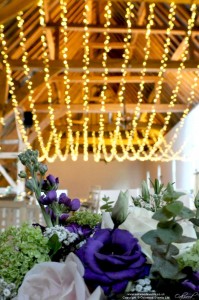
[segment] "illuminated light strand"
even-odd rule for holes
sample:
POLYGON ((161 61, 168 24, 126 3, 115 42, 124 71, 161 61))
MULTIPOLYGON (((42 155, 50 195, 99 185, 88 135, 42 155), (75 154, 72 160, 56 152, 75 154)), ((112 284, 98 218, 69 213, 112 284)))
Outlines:
POLYGON ((21 11, 20 11, 17 16, 17 25, 19 29, 20 45, 22 49, 23 54, 22 55, 22 60, 24 75, 26 76, 26 80, 25 81, 29 92, 28 95, 28 99, 33 118, 35 131, 36 131, 41 150, 43 154, 47 159, 49 151, 45 148, 43 139, 37 116, 37 113, 34 104, 33 96, 34 92, 33 87, 33 83, 31 79, 30 70, 29 66, 28 65, 28 53, 26 49, 25 42, 26 44, 26 39, 23 28, 24 22, 23 16, 23 12, 21 11))
MULTIPOLYGON (((155 7, 155 3, 153 3, 149 5, 149 11, 148 20, 146 28, 146 32, 145 37, 146 41, 146 45, 144 49, 144 54, 145 52, 143 63, 143 68, 141 72, 141 76, 140 77, 141 81, 139 85, 139 89, 138 94, 137 96, 138 100, 135 110, 135 114, 133 119, 132 122, 132 128, 130 132, 130 136, 134 136, 135 131, 137 127, 137 122, 139 118, 140 112, 140 104, 142 103, 143 99, 143 94, 145 81, 144 78, 146 73, 146 69, 147 63, 149 57, 151 44, 150 36, 151 32, 151 27, 153 26, 154 22, 154 18, 155 16, 154 11, 155 7)), ((134 149, 130 143, 130 140, 127 149, 127 151, 131 149, 132 152, 134 152, 134 149)))
POLYGON ((170 7, 168 17, 168 24, 169 26, 166 31, 166 39, 164 43, 164 48, 162 57, 161 62, 160 69, 158 73, 158 80, 157 85, 155 89, 155 96, 153 100, 152 112, 149 119, 147 127, 144 134, 144 137, 140 146, 137 152, 137 156, 139 153, 144 152, 144 148, 147 143, 149 135, 156 113, 155 105, 160 99, 164 79, 163 74, 165 73, 167 65, 169 51, 169 47, 171 43, 171 37, 170 39, 171 32, 174 26, 175 17, 176 5, 173 1, 170 5, 170 7))
MULTIPOLYGON (((195 91, 198 85, 199 77, 199 63, 197 66, 197 70, 195 73, 193 84, 191 86, 190 94, 188 98, 187 99, 187 107, 183 112, 183 114, 180 120, 178 128, 177 126, 176 128, 171 141, 166 146, 165 154, 172 149, 174 143, 178 137, 179 134, 181 129, 183 128, 185 120, 190 110, 189 106, 193 103, 195 96, 195 91)), ((183 144, 177 152, 177 154, 182 152, 184 147, 184 145, 183 144)))
MULTIPOLYGON (((127 26, 127 34, 124 38, 123 43, 124 41, 124 51, 123 56, 124 60, 122 64, 121 72, 122 74, 122 78, 120 82, 118 97, 120 106, 123 110, 124 108, 124 96, 126 88, 126 83, 127 67, 129 62, 130 56, 130 49, 132 36, 132 32, 131 27, 132 29, 132 24, 131 17, 135 17, 134 12, 133 14, 134 5, 129 1, 126 8, 125 18, 127 26)), ((126 151, 125 147, 121 144, 121 140, 120 129, 121 123, 122 113, 123 112, 119 111, 117 113, 115 125, 114 136, 115 141, 114 142, 117 146, 117 142, 119 142, 123 152, 123 157, 126 157, 126 151)), ((121 162, 121 158, 118 157, 116 147, 114 147, 116 152, 115 151, 115 155, 121 162)))
MULTIPOLYGON (((64 93, 64 98, 66 106, 66 113, 67 129, 67 133, 69 145, 69 147, 71 154, 72 160, 76 160, 76 154, 74 148, 74 141, 72 127, 73 125, 71 107, 70 86, 69 72, 68 57, 68 50, 67 46, 68 40, 68 33, 67 29, 68 25, 67 14, 68 13, 67 6, 67 2, 63 0, 60 0, 60 5, 61 11, 60 15, 61 19, 61 33, 63 33, 63 37, 64 45, 62 52, 63 57, 64 69, 64 77, 63 75, 64 80, 64 84, 65 88, 64 93)), ((60 155, 62 161, 65 160, 68 155, 68 151, 66 151, 64 155, 60 155)), ((66 150, 68 149, 68 147, 67 146, 66 150)))
POLYGON ((86 162, 88 159, 88 127, 89 117, 88 119, 89 107, 88 103, 89 97, 89 86, 88 88, 89 80, 89 76, 90 72, 89 69, 90 59, 89 38, 90 35, 88 29, 89 20, 88 22, 89 5, 87 4, 87 0, 84 0, 85 4, 84 3, 83 20, 84 25, 83 44, 84 51, 82 63, 83 61, 83 73, 82 77, 83 81, 83 108, 84 112, 83 131, 83 137, 84 141, 83 148, 83 158, 86 162))
POLYGON ((105 106, 107 98, 106 93, 107 89, 107 85, 108 75, 109 71, 107 65, 108 54, 110 50, 109 43, 110 42, 109 27, 111 25, 110 20, 112 16, 112 13, 111 8, 112 4, 109 0, 105 6, 104 16, 105 18, 104 30, 103 34, 105 38, 104 41, 104 48, 102 62, 102 66, 104 69, 102 73, 103 81, 103 86, 100 94, 101 104, 99 119, 99 129, 98 146, 94 155, 95 162, 100 160, 100 156, 101 148, 104 147, 104 118, 105 106))
POLYGON ((14 82, 12 76, 12 72, 11 67, 8 61, 8 56, 7 52, 8 50, 6 45, 7 45, 5 38, 4 31, 4 25, 1 24, 0 27, 0 40, 2 45, 2 49, 1 53, 3 57, 3 64, 5 67, 6 73, 6 77, 8 82, 9 88, 9 92, 11 96, 12 103, 13 109, 15 116, 16 122, 17 124, 22 137, 22 139, 27 148, 30 149, 32 148, 28 140, 28 138, 22 119, 21 119, 19 110, 18 103, 15 92, 15 87, 14 82))
MULTIPOLYGON (((169 106, 172 107, 173 107, 175 102, 176 102, 179 89, 181 84, 182 75, 182 71, 185 67, 184 64, 187 59, 188 55, 188 51, 189 41, 191 35, 192 29, 194 25, 194 21, 196 16, 196 11, 197 7, 196 4, 192 4, 191 7, 191 16, 189 20, 188 21, 187 34, 185 38, 185 42, 183 46, 183 51, 182 53, 180 66, 178 67, 177 74, 177 81, 175 89, 172 92, 171 100, 169 106)), ((161 144, 161 140, 165 137, 163 137, 165 132, 166 131, 172 114, 171 112, 167 112, 167 114, 165 118, 164 126, 162 128, 159 133, 159 136, 157 141, 154 145, 152 151, 150 151, 149 156, 149 157, 155 153, 158 148, 159 144, 161 144)))
POLYGON ((42 29, 41 39, 42 47, 42 57, 44 65, 44 81, 47 89, 48 99, 48 110, 50 118, 50 123, 51 129, 53 133, 55 148, 55 153, 56 155, 60 155, 60 151, 59 146, 60 148, 59 138, 57 133, 57 129, 55 126, 55 117, 54 110, 52 106, 52 88, 50 82, 49 58, 48 55, 47 47, 48 47, 47 43, 46 32, 45 13, 44 6, 44 2, 43 0, 39 0, 38 2, 39 12, 39 19, 40 25, 42 29))

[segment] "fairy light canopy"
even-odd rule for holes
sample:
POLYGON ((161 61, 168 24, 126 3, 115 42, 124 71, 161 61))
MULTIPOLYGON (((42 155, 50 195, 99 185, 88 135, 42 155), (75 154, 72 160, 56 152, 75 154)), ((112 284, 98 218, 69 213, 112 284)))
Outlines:
MULTIPOLYGON (((84 161, 88 160, 88 154, 93 153, 95 161, 116 159, 121 162, 126 159, 132 161, 136 160, 167 161, 174 159, 184 159, 182 154, 186 141, 179 148, 174 150, 174 144, 189 112, 199 101, 198 79, 199 75, 199 1, 153 1, 99 0, 54 0, 26 1, 19 0, 1 4, 0 23, 1 79, 1 91, 0 104, 2 108, 0 115, 0 128, 1 140, 16 139, 18 131, 26 148, 39 149, 42 160, 53 161, 57 158, 64 161, 70 156, 74 161, 78 159, 79 153, 83 153, 84 161), (27 129, 24 123, 23 117, 26 110, 32 113, 33 126, 27 129), (172 142, 166 142, 165 135, 178 123, 172 142)), ((8 145, 2 143, 0 151, 7 151, 8 145)), ((16 151, 18 145, 9 145, 11 151, 16 151)))

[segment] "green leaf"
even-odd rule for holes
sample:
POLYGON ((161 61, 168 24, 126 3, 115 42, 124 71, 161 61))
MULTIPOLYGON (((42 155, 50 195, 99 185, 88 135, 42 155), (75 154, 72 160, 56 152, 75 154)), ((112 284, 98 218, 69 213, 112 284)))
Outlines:
POLYGON ((178 240, 175 241, 175 243, 187 243, 196 241, 196 239, 194 238, 189 237, 185 236, 181 236, 178 240))
POLYGON ((176 260, 168 261, 163 258, 159 256, 153 256, 154 264, 152 268, 152 271, 158 271, 160 273, 163 278, 175 279, 177 274, 179 270, 178 265, 175 261, 176 260))
POLYGON ((148 187, 146 182, 144 181, 143 180, 141 187, 141 192, 142 198, 144 201, 149 203, 150 201, 150 195, 148 187))
POLYGON ((158 225, 157 232, 157 234, 162 241, 167 244, 177 241, 181 236, 183 231, 182 227, 178 224, 174 222, 174 224, 167 228, 167 227, 165 228, 160 226, 160 222, 158 225))
POLYGON ((183 195, 185 195, 185 193, 179 192, 174 191, 173 185, 170 183, 169 182, 166 188, 166 190, 163 196, 163 200, 167 202, 171 202, 177 199, 183 195))
POLYGON ((51 238, 50 238, 48 242, 48 246, 49 246, 51 250, 50 252, 50 256, 53 257, 61 247, 62 246, 61 242, 60 242, 57 234, 53 234, 51 238))
POLYGON ((175 202, 169 204, 165 207, 167 211, 171 212, 172 214, 176 216, 180 214, 178 213, 182 210, 183 206, 183 203, 179 201, 175 201, 175 202))
POLYGON ((156 230, 151 230, 147 232, 140 238, 145 242, 145 243, 156 247, 158 242, 159 242, 159 238, 157 234, 156 230))
POLYGON ((188 208, 184 206, 183 206, 182 210, 179 212, 178 216, 182 217, 184 219, 189 219, 195 216, 194 212, 188 208))
POLYGON ((199 219, 195 218, 192 218, 188 221, 191 221, 194 225, 199 226, 199 219))
POLYGON ((173 217, 173 214, 167 210, 165 209, 165 205, 163 208, 159 209, 153 214, 152 219, 153 219, 164 222, 165 221, 166 221, 172 217, 173 217))
POLYGON ((195 195, 194 203, 196 208, 199 208, 199 190, 196 196, 195 195))

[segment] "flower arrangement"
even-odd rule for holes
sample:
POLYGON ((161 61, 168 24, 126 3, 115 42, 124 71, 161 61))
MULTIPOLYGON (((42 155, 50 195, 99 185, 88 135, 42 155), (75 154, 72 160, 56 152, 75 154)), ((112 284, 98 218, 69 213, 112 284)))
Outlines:
POLYGON ((52 175, 45 176, 48 168, 38 161, 38 151, 27 150, 19 155, 19 159, 26 167, 26 172, 20 172, 19 177, 25 179, 27 189, 34 193, 42 212, 46 225, 36 224, 25 224, 18 228, 9 228, 0 235, 0 299, 31 300, 47 300, 61 299, 65 300, 138 299, 157 299, 161 296, 165 299, 186 298, 198 299, 199 293, 199 245, 197 237, 197 229, 199 225, 199 193, 195 199, 196 210, 193 211, 183 205, 180 199, 181 194, 175 191, 172 184, 168 183, 166 187, 157 180, 152 184, 154 192, 150 192, 145 182, 142 183, 141 193, 139 197, 129 200, 128 191, 120 193, 114 206, 112 200, 106 197, 100 213, 82 210, 79 199, 70 199, 64 192, 58 197, 56 191, 60 180, 52 175))

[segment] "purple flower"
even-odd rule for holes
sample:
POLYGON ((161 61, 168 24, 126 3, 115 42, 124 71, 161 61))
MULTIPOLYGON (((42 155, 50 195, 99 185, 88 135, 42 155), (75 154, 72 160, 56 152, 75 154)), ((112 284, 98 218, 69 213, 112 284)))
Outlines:
POLYGON ((42 191, 48 191, 53 189, 57 189, 59 182, 58 176, 56 179, 52 174, 51 176, 51 174, 47 176, 46 179, 47 180, 43 180, 42 185, 42 191))
POLYGON ((55 221, 56 220, 56 216, 52 209, 50 207, 46 207, 45 210, 48 215, 50 215, 52 221, 55 221))
POLYGON ((44 205, 47 205, 52 204, 52 203, 57 201, 57 194, 55 190, 53 190, 49 191, 46 195, 43 195, 41 196, 39 201, 44 205))
POLYGON ((59 204, 64 204, 66 206, 70 207, 71 203, 71 199, 64 193, 61 193, 59 197, 59 201, 58 199, 59 204))
POLYGON ((60 223, 66 223, 64 222, 68 219, 69 215, 68 213, 64 213, 60 215, 59 219, 60 223))
POLYGON ((187 290, 185 291, 194 292, 199 292, 199 272, 193 272, 191 276, 187 279, 182 282, 182 286, 187 290))
POLYGON ((88 238, 93 232, 93 231, 90 226, 86 225, 82 226, 76 223, 72 223, 64 227, 68 230, 73 233, 75 233, 79 235, 79 237, 80 237, 83 238, 81 237, 88 238))
POLYGON ((77 211, 80 207, 80 200, 78 199, 73 199, 71 202, 70 207, 71 211, 77 211))
POLYGON ((56 179, 54 176, 50 174, 51 175, 49 175, 46 177, 51 186, 58 185, 59 184, 59 180, 57 176, 56 179))
POLYGON ((137 240, 126 230, 117 229, 113 230, 109 229, 100 229, 95 233, 93 237, 88 239, 87 243, 82 246, 76 253, 79 257, 83 264, 85 269, 85 273, 84 277, 88 285, 94 288, 99 285, 103 288, 104 292, 108 295, 112 292, 117 294, 118 293, 123 292, 127 285, 129 280, 137 279, 148 275, 145 267, 146 259, 142 252, 137 240))

